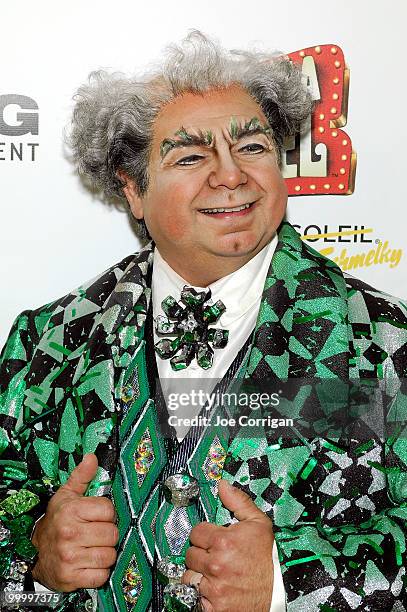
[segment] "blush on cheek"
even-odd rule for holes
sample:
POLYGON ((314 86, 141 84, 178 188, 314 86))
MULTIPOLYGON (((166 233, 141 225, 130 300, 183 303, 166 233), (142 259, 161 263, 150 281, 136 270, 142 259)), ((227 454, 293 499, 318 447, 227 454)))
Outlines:
POLYGON ((188 229, 188 225, 185 219, 185 222, 183 222, 178 217, 168 218, 165 228, 165 237, 170 240, 175 241, 181 241, 187 233, 188 229))
POLYGON ((158 245, 164 242, 169 243, 182 241, 188 230, 188 224, 186 219, 182 220, 175 213, 172 215, 168 210, 160 214, 160 211, 156 211, 151 215, 145 214, 145 221, 150 234, 153 239, 158 245))
POLYGON ((179 179, 178 181, 160 181, 160 193, 165 193, 166 198, 160 197, 158 201, 158 205, 154 210, 154 223, 163 238, 170 241, 178 241, 183 239, 190 232, 193 221, 192 204, 195 192, 190 193, 190 191, 187 179, 179 179))

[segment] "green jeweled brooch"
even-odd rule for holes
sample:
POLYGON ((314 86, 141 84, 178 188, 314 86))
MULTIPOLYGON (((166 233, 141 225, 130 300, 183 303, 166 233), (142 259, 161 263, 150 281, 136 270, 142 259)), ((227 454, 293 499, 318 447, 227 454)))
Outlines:
POLYGON ((187 368, 195 357, 200 368, 208 369, 212 366, 214 353, 212 348, 219 349, 227 346, 229 331, 209 327, 210 324, 216 323, 221 315, 225 312, 226 308, 221 299, 213 304, 208 302, 211 297, 211 290, 199 292, 189 286, 184 286, 181 293, 181 297, 178 303, 173 296, 167 296, 162 302, 162 307, 165 315, 157 315, 155 329, 158 336, 175 336, 175 338, 166 337, 158 341, 155 345, 156 353, 163 359, 170 359, 171 368, 176 371, 187 368))

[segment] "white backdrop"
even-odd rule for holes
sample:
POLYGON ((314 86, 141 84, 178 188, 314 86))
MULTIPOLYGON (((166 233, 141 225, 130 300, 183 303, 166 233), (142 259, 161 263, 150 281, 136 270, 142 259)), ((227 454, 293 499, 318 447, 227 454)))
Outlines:
POLYGON ((4 126, 18 125, 15 105, 8 104, 3 114, 3 127, 0 131, 1 226, 0 234, 1 280, 0 343, 4 342, 13 319, 23 309, 37 307, 64 294, 138 248, 138 242, 131 229, 126 215, 97 202, 81 185, 63 152, 62 132, 69 119, 72 95, 91 70, 103 67, 129 72, 158 57, 162 48, 169 42, 182 39, 190 28, 197 28, 219 39, 227 48, 241 48, 253 43, 288 52, 315 45, 336 44, 343 49, 350 72, 349 119, 345 129, 358 155, 355 192, 348 196, 311 196, 290 198, 289 219, 300 226, 301 234, 311 225, 310 233, 339 232, 342 225, 370 228, 373 244, 324 242, 322 238, 312 244, 317 250, 332 246, 332 257, 338 257, 344 247, 349 254, 365 253, 380 241, 395 254, 394 265, 384 262, 355 268, 351 273, 388 292, 405 298, 407 294, 406 233, 406 210, 404 193, 406 133, 405 25, 407 18, 407 3, 403 0, 386 3, 381 0, 346 0, 329 2, 293 0, 287 2, 231 0, 202 3, 179 0, 169 3, 153 0, 146 3, 124 0, 114 3, 103 0, 70 0, 64 3, 45 0, 39 3, 24 0, 1 8, 0 103, 12 94, 27 96, 37 102, 38 110, 27 110, 34 127, 38 117, 38 134, 9 135, 4 126))

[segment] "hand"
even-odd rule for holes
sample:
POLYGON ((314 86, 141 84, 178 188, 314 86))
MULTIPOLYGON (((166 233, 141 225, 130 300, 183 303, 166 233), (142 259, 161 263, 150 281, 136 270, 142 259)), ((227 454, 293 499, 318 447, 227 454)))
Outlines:
POLYGON ((239 489, 230 485, 226 480, 219 480, 219 497, 225 507, 234 513, 239 522, 226 527, 216 525, 209 523, 201 523, 193 528, 190 535, 191 546, 186 552, 186 564, 189 569, 184 574, 182 582, 188 584, 199 584, 199 591, 202 596, 202 604, 206 612, 232 612, 238 610, 242 612, 269 612, 272 595, 274 575, 272 552, 274 537, 271 520, 261 511, 256 506, 249 496, 239 489))
POLYGON ((115 510, 111 501, 103 497, 84 497, 88 485, 96 475, 98 464, 95 454, 87 454, 73 471, 65 484, 53 495, 48 504, 46 514, 37 524, 33 535, 32 542, 39 552, 39 558, 32 572, 34 579, 52 590, 68 592, 81 588, 97 588, 107 581, 110 572, 109 568, 116 562, 116 551, 114 547, 118 540, 118 530, 115 524, 115 510))

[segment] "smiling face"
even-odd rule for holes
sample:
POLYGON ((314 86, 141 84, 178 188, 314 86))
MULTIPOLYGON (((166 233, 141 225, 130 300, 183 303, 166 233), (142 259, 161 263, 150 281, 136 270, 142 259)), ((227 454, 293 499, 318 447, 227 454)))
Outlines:
POLYGON ((259 252, 272 238, 285 213, 287 198, 286 187, 278 166, 277 155, 266 119, 260 107, 249 94, 239 87, 235 86, 220 90, 214 90, 203 95, 187 93, 166 104, 155 121, 149 168, 149 187, 146 194, 139 196, 134 181, 128 179, 124 191, 136 219, 144 219, 150 234, 164 259, 181 276, 192 285, 205 286, 241 267, 259 252))

